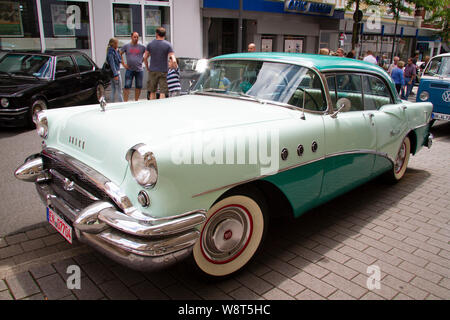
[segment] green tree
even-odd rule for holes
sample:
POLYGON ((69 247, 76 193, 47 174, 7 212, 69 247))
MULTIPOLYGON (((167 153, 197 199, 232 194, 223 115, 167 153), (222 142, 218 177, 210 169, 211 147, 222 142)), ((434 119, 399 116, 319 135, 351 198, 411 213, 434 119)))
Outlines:
POLYGON ((425 11, 432 12, 432 15, 424 20, 425 23, 436 25, 442 31, 438 32, 441 37, 443 42, 448 43, 450 39, 450 27, 449 23, 450 19, 450 0, 416 0, 416 8, 420 9, 421 8, 425 9, 425 11))

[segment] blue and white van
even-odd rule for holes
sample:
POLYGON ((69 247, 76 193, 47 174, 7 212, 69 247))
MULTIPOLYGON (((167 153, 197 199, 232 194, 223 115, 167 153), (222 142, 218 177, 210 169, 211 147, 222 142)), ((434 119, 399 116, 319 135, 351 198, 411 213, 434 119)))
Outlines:
POLYGON ((416 98, 416 102, 430 101, 433 105, 432 120, 443 120, 450 121, 450 53, 434 56, 428 63, 421 78, 416 98))

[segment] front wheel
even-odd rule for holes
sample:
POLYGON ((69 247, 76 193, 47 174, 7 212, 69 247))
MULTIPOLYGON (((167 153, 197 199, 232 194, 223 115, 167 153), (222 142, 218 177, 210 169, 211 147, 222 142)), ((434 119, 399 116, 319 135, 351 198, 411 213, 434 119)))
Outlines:
POLYGON ((268 215, 267 206, 264 200, 259 193, 254 192, 250 192, 245 194, 237 194, 229 196, 219 201, 212 206, 207 214, 207 221, 203 224, 200 238, 195 245, 193 249, 193 256, 196 267, 205 275, 215 278, 228 276, 236 272, 246 265, 255 255, 261 246, 268 227, 268 215))

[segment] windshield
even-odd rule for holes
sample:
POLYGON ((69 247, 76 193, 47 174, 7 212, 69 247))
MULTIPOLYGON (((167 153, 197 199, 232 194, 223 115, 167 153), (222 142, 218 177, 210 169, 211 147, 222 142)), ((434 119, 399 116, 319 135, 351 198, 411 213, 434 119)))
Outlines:
POLYGON ((306 109, 321 111, 326 110, 326 104, 321 83, 318 75, 305 67, 289 64, 259 61, 237 60, 211 61, 193 89, 194 91, 203 93, 210 92, 232 96, 242 96, 261 100, 265 100, 294 105, 299 107, 306 106, 306 109))
POLYGON ((7 74, 15 76, 25 76, 43 78, 50 78, 51 74, 51 61, 50 57, 46 56, 26 54, 8 54, 1 60, 0 65, 0 74, 7 74))
POLYGON ((450 75, 450 57, 436 57, 431 60, 425 72, 426 75, 437 76, 449 77, 450 75))

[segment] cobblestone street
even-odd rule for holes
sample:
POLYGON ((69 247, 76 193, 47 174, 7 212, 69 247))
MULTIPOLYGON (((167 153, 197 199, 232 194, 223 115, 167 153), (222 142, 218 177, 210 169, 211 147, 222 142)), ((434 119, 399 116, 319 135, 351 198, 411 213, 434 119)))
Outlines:
POLYGON ((411 157, 406 176, 394 187, 378 180, 368 183, 325 205, 313 210, 296 220, 278 220, 273 222, 262 254, 244 271, 226 281, 207 283, 193 277, 183 263, 157 273, 142 273, 129 270, 107 259, 76 241, 71 247, 50 225, 25 232, 0 238, 0 300, 30 299, 226 299, 450 299, 450 199, 450 174, 448 170, 450 163, 450 123, 440 122, 432 128, 435 138, 432 149, 423 148, 416 156, 411 157), (81 289, 68 290, 66 283, 68 265, 78 265, 82 270, 81 289), (381 289, 368 290, 368 266, 378 266, 381 272, 381 289))

